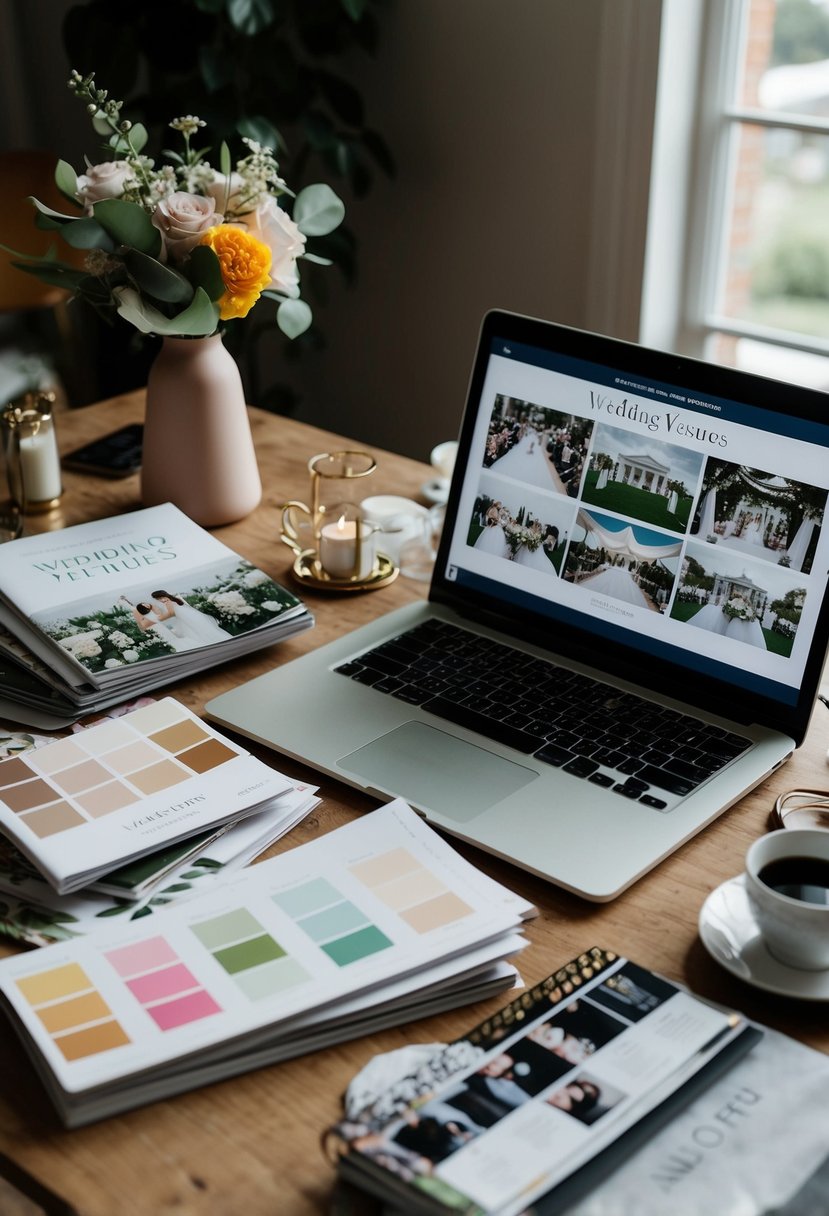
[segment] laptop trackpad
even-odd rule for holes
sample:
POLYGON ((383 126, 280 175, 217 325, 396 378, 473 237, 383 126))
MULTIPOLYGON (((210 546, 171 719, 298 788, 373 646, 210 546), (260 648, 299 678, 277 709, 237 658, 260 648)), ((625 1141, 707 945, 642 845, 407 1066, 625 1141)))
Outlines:
POLYGON ((393 793, 426 810, 432 810, 447 818, 462 822, 468 821, 538 777, 536 772, 421 722, 410 721, 340 759, 338 763, 343 770, 360 778, 381 790, 393 793))

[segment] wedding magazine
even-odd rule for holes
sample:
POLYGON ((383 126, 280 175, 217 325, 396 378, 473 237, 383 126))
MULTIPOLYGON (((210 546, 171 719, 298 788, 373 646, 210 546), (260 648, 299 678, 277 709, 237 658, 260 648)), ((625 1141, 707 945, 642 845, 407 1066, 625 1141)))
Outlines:
POLYGON ((293 788, 290 780, 214 730, 174 698, 167 697, 35 749, 0 761, 0 827, 59 894, 75 891, 131 861, 188 838, 267 808, 271 801, 293 788))
POLYGON ((166 909, 163 916, 109 924, 88 936, 0 961, 0 999, 66 1125, 77 1125, 387 1026, 476 1000, 517 984, 517 972, 507 961, 527 944, 519 929, 534 908, 465 861, 406 805, 398 800, 166 909))
POLYGON ((75 717, 242 654, 250 653, 310 626, 314 621, 300 600, 169 503, 54 532, 21 538, 5 545, 0 576, 0 623, 8 633, 0 636, 0 697, 59 714, 75 712, 75 717))
POLYGON ((331 1132, 339 1146, 338 1173, 350 1184, 387 1202, 395 1212, 478 1216, 561 1213, 591 1188, 760 1039, 760 1032, 737 1013, 715 1007, 613 952, 592 948, 505 1007, 383 1093, 360 1114, 341 1122, 331 1132))

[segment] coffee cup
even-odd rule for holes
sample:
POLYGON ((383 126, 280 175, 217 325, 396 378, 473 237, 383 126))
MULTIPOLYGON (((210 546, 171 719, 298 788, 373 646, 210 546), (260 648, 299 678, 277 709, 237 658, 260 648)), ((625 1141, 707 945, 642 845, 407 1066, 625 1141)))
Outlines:
POLYGON ((394 495, 376 495, 362 500, 361 507, 365 519, 377 528, 376 545, 377 550, 387 555, 395 564, 399 564, 401 549, 405 544, 419 534, 422 519, 428 516, 427 509, 413 500, 394 495))
POLYGON ((746 856, 745 887, 752 913, 767 949, 781 963, 804 970, 821 970, 829 968, 829 830, 816 828, 779 830, 761 837, 751 845, 746 856))

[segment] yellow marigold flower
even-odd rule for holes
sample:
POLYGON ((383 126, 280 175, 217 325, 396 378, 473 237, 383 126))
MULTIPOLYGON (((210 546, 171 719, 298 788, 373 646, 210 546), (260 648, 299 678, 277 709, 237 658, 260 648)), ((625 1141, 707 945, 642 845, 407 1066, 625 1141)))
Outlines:
POLYGON ((214 250, 219 260, 225 291, 218 301, 221 321, 246 316, 269 282, 272 257, 270 248, 238 225, 223 224, 208 228, 200 241, 214 250))

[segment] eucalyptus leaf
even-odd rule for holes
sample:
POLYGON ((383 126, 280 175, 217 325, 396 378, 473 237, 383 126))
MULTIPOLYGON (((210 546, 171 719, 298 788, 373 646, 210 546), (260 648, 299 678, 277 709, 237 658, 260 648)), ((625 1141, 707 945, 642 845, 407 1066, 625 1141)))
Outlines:
POLYGON ((52 221, 48 226, 51 229, 59 228, 64 224, 76 221, 78 217, 77 214, 67 215, 54 210, 41 202, 33 196, 29 196, 28 200, 32 203, 36 210, 37 214, 35 222, 38 227, 47 227, 48 225, 39 223, 40 219, 52 221))
POLYGON ((153 225, 149 216, 140 205, 120 199, 106 199, 94 204, 93 211, 96 219, 117 244, 127 245, 151 256, 157 256, 161 247, 161 234, 153 225))
POLYGON ((186 265, 186 273, 193 286, 203 289, 211 301, 216 301, 224 294, 225 286, 218 257, 212 249, 205 245, 199 245, 192 250, 186 265))
POLYGON ((92 125, 95 132, 100 135, 109 135, 112 131, 112 124, 103 111, 99 110, 92 118, 92 125))
POLYGON ((233 26, 242 33, 248 36, 254 36, 262 31, 273 21, 274 15, 271 0, 227 0, 227 7, 228 15, 233 26))
POLYGON ((12 265, 37 277, 40 281, 52 286, 56 286, 74 293, 88 277, 87 273, 56 262, 41 262, 36 264, 12 262, 12 265))
POLYGON ((231 155, 229 147, 223 140, 220 150, 220 168, 221 172, 226 178, 230 177, 232 166, 231 155))
POLYGON ((282 144, 281 136, 275 126, 266 118, 261 115, 251 115, 241 118, 236 124, 239 134, 273 150, 277 150, 282 144))
POLYGON ((299 336, 309 328, 312 320, 312 311, 306 302, 300 299, 287 299, 282 302, 277 310, 276 318, 278 327, 288 337, 293 339, 299 336))
POLYGON ((215 332, 219 321, 219 309, 201 288, 196 288, 193 299, 189 306, 175 317, 169 318, 143 300, 137 291, 128 287, 116 287, 113 292, 118 302, 116 311, 126 320, 135 326, 140 332, 162 336, 206 336, 215 332))
POLYGON ((199 66, 202 79, 208 92, 213 93, 231 83, 233 76, 233 64, 225 49, 211 46, 202 46, 199 50, 199 66))
POLYGON ((55 171, 55 183, 62 194, 69 200, 73 201, 80 206, 76 198, 77 186, 77 176, 72 166, 65 161, 59 159, 55 171))
POLYGON ((135 123, 126 134, 118 132, 113 134, 109 141, 109 145, 116 155, 125 156, 132 152, 140 154, 148 140, 148 131, 141 123, 135 123))
POLYGON ((345 211, 344 204, 331 188, 326 183, 318 183, 301 190, 296 198, 293 209, 293 218, 302 233, 311 236, 321 236, 329 233, 339 226, 344 217, 345 211))
POLYGON ((61 236, 71 247, 79 249, 102 249, 110 253, 114 248, 112 240, 95 218, 89 217, 84 217, 62 227, 61 236))
POLYGON ((194 289, 190 281, 178 271, 136 250, 129 250, 124 255, 124 261, 130 274, 141 289, 158 300, 170 303, 189 303, 193 297, 194 289))

